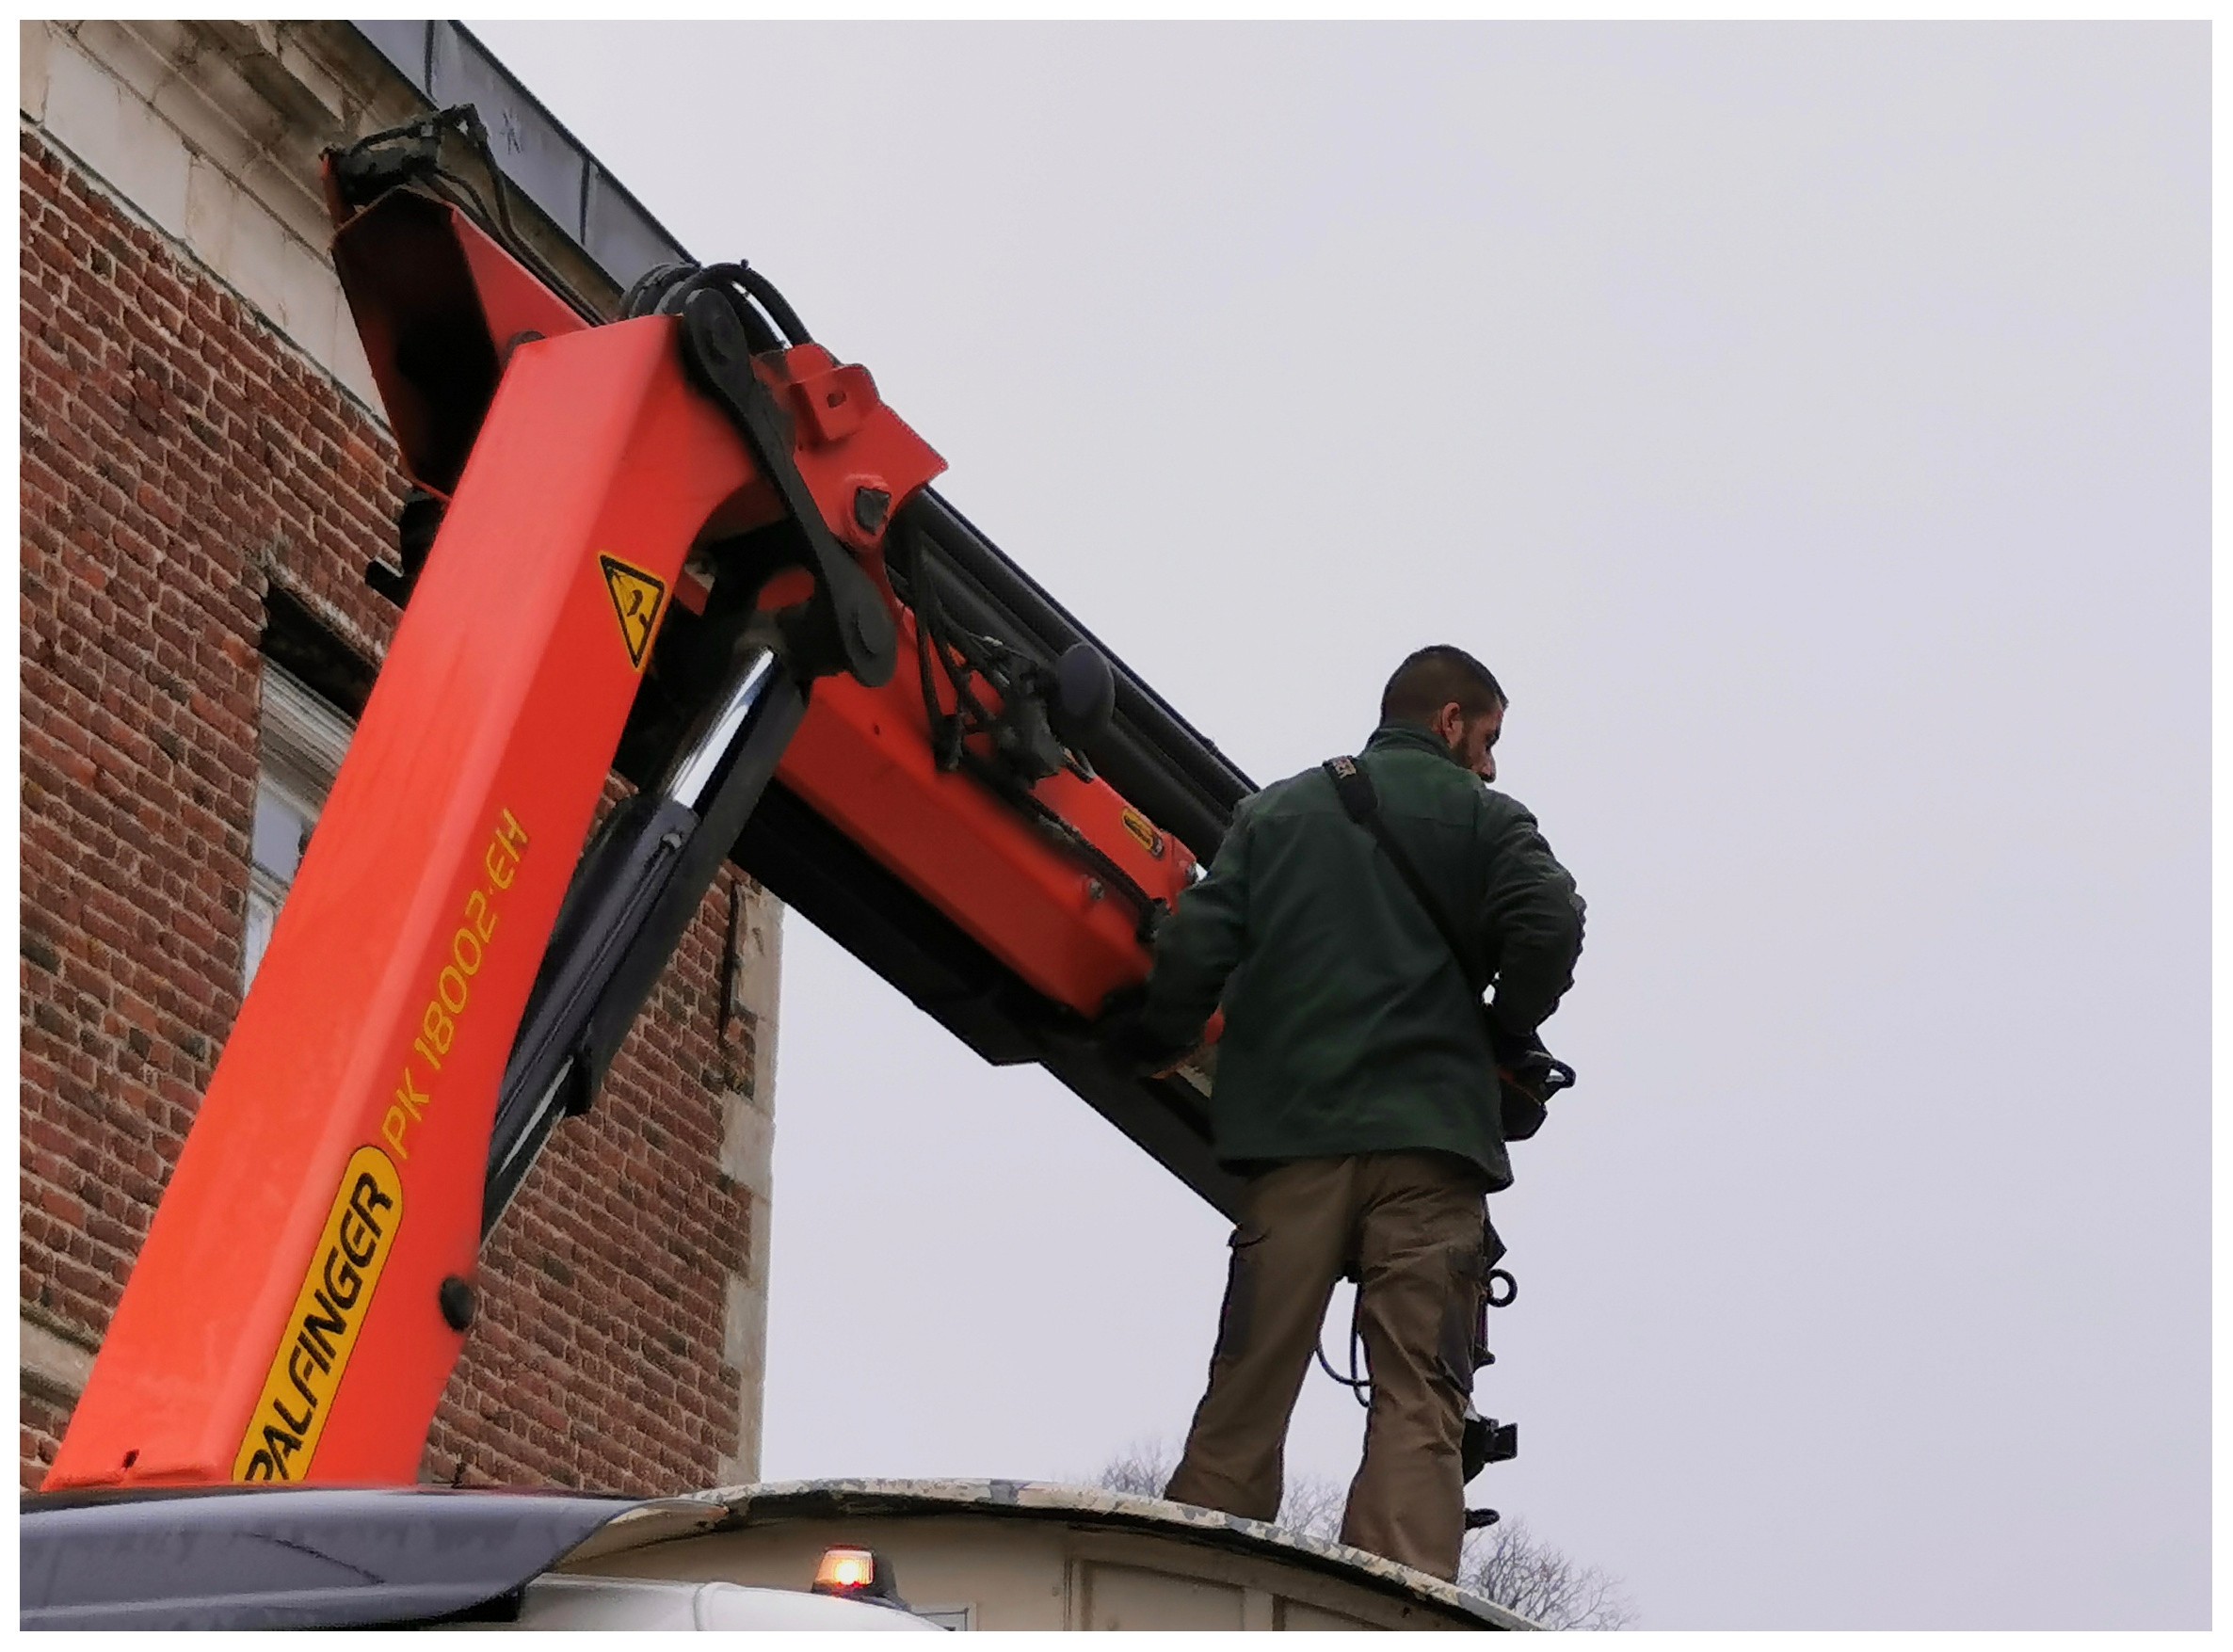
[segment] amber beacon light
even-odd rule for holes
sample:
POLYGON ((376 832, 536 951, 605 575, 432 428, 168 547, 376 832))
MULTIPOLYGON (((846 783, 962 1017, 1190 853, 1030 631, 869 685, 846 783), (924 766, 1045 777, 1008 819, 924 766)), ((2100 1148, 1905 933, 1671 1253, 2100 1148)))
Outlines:
POLYGON ((879 1602, 906 1609, 897 1593, 895 1577, 890 1563, 867 1548, 849 1547, 833 1547, 825 1551, 818 1565, 812 1587, 814 1593, 879 1602))

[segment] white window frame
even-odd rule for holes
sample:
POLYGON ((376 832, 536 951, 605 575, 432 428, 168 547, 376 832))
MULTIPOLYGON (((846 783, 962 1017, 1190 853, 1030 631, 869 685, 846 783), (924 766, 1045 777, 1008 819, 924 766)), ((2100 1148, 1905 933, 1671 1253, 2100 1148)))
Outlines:
MULTIPOLYGON (((353 734, 353 724, 340 711, 283 668, 266 659, 263 664, 256 810, 258 819, 276 808, 300 819, 305 842, 326 802, 353 734)), ((252 819, 249 894, 243 945, 243 991, 251 983, 294 876, 294 866, 273 867, 260 861, 255 845, 256 823, 252 819)))

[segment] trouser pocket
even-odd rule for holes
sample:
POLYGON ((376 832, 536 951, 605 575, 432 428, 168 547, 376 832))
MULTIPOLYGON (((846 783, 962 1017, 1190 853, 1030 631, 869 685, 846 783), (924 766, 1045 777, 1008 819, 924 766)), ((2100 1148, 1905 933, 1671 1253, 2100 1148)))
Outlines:
POLYGON ((1264 1236, 1262 1230, 1249 1224, 1236 1227, 1229 1241, 1230 1251, 1228 1280, 1213 1357, 1214 1362, 1237 1359, 1246 1347, 1253 1324, 1260 1288, 1261 1248, 1264 1236))
POLYGON ((1479 1239, 1452 1247, 1447 1253, 1447 1280, 1438 1341, 1437 1362, 1445 1379, 1460 1395, 1470 1395, 1474 1370, 1473 1354, 1479 1323, 1487 1262, 1479 1239))

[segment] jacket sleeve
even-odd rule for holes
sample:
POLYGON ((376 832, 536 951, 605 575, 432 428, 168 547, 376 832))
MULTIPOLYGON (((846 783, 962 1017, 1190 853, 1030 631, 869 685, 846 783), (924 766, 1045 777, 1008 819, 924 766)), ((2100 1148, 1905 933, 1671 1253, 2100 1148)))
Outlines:
POLYGON ((1142 1018, 1145 1028, 1172 1046, 1189 1045, 1198 1037, 1219 1002, 1228 978, 1239 962, 1245 942, 1250 810, 1246 800, 1237 812, 1205 879, 1184 893, 1158 934, 1142 1018))
POLYGON ((1569 873, 1556 860, 1531 813, 1509 799, 1500 798, 1489 824, 1490 859, 1481 926, 1485 956, 1499 960, 1491 1014, 1505 1031, 1523 1036, 1534 1032, 1555 1009, 1573 980, 1573 969, 1582 949, 1585 906, 1569 873))

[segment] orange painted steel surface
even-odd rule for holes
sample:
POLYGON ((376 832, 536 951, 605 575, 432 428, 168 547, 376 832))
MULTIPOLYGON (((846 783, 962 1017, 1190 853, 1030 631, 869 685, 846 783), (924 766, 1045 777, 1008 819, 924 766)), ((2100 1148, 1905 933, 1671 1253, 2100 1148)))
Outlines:
POLYGON ((506 376, 153 1226, 47 1484, 206 1483, 279 1471, 295 1480, 410 1482, 462 1340, 438 1305, 444 1277, 474 1278, 490 1124, 502 1069, 639 680, 598 558, 609 553, 671 587, 686 553, 711 516, 734 516, 755 479, 739 439, 715 408, 683 383, 671 321, 651 318, 523 347, 506 376), (351 1158, 368 1147, 393 1163, 401 1211, 365 1195, 348 1217, 351 1158), (378 1256, 377 1286, 366 1287, 334 1233, 378 1256), (316 1422, 314 1457, 300 1442, 316 1422))
MULTIPOLYGON (((967 773, 940 773, 936 766, 918 678, 912 669, 914 617, 900 616, 903 669, 880 690, 843 677, 816 683, 805 720, 778 770, 779 778, 822 815, 921 893, 1038 992, 1090 1018, 1098 1016, 1108 993, 1145 978, 1149 957, 1137 937, 1139 910, 1078 858, 967 773)), ((1034 794, 1079 829, 1150 894, 1175 905, 1195 858, 1183 843, 1149 826, 1164 852, 1157 858, 1124 826, 1123 815, 1143 819, 1106 783, 1061 773, 1038 784, 1034 794)), ((998 696, 980 691, 992 708, 998 696)))
POLYGON ((555 338, 586 329, 587 324, 454 205, 399 189, 345 218, 333 238, 333 258, 407 473, 420 486, 449 496, 514 343, 531 336, 555 338))

